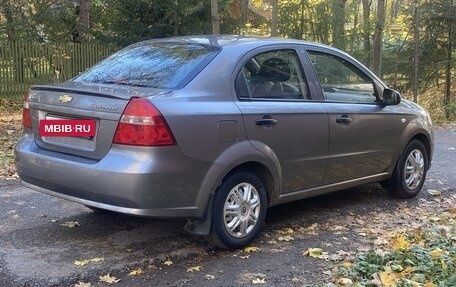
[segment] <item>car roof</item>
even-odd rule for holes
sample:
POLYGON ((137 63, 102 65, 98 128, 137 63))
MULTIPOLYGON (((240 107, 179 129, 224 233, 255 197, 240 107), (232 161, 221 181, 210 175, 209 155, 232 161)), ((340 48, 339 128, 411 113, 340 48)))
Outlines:
POLYGON ((301 40, 283 38, 273 37, 244 36, 240 35, 193 35, 191 36, 186 36, 163 38, 153 39, 140 42, 145 44, 153 42, 165 42, 196 43, 204 45, 210 45, 218 47, 239 46, 261 46, 275 44, 305 44, 311 46, 325 47, 333 49, 335 48, 329 46, 312 42, 301 40))

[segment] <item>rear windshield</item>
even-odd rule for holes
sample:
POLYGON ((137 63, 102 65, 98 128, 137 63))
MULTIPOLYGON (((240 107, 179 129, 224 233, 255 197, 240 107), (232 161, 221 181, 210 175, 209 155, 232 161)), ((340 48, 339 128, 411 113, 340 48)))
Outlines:
POLYGON ((187 84, 196 74, 200 72, 209 61, 213 59, 218 52, 218 48, 214 46, 191 43, 155 42, 142 43, 136 44, 119 51, 91 68, 72 80, 78 82, 85 82, 139 86, 167 89, 177 89, 187 84))

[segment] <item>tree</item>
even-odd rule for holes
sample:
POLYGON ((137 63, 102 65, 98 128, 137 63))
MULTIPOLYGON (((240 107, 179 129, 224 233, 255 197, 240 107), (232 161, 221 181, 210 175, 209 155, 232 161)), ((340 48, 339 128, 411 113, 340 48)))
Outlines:
POLYGON ((371 67, 371 46, 370 33, 371 29, 370 25, 370 5, 369 0, 362 0, 363 12, 363 35, 364 45, 365 59, 364 64, 365 62, 366 66, 371 67))
POLYGON ((76 7, 77 14, 78 18, 77 28, 74 32, 73 39, 74 42, 83 42, 88 41, 89 35, 88 37, 89 29, 89 0, 79 0, 79 4, 76 7))
POLYGON ((272 10, 271 25, 271 35, 272 37, 276 37, 278 34, 278 8, 279 10, 278 4, 278 0, 272 0, 271 2, 272 6, 272 10))
POLYGON ((219 35, 220 33, 220 21, 218 4, 218 0, 211 0, 211 15, 212 33, 215 35, 219 35))
POLYGON ((443 111, 443 118, 448 119, 456 116, 456 105, 452 89, 454 78, 456 35, 456 6, 453 0, 437 0, 433 1, 425 1, 420 7, 421 12, 420 22, 422 29, 420 40, 421 45, 420 62, 420 79, 423 84, 422 86, 433 91, 432 101, 440 101, 439 105, 443 111))
POLYGON ((413 100, 414 102, 418 102, 419 83, 419 63, 420 47, 419 45, 420 41, 419 12, 419 8, 417 3, 415 3, 414 6, 414 10, 413 29, 414 33, 413 40, 414 44, 413 62, 414 66, 413 79, 412 91, 413 95, 413 100))
POLYGON ((383 34, 385 19, 385 0, 378 0, 377 5, 377 16, 375 28, 374 40, 373 55, 372 68, 373 72, 380 76, 381 76, 381 64, 382 56, 383 38, 383 34))
POLYGON ((209 34, 212 32, 211 23, 211 8, 209 2, 198 0, 175 0, 171 1, 149 0, 111 0, 97 1, 91 0, 91 33, 92 41, 114 43, 122 46, 139 41, 154 38, 158 38, 182 35, 201 34, 209 34))
POLYGON ((341 49, 345 49, 345 7, 347 0, 332 0, 332 42, 334 47, 341 49))
POLYGON ((248 21, 248 7, 249 1, 247 0, 241 0, 241 22, 242 26, 245 26, 248 21))
POLYGON ((15 22, 13 17, 12 4, 7 0, 2 0, 1 2, 0 0, 1 11, 6 20, 4 29, 8 40, 12 41, 16 39, 16 35, 15 22))

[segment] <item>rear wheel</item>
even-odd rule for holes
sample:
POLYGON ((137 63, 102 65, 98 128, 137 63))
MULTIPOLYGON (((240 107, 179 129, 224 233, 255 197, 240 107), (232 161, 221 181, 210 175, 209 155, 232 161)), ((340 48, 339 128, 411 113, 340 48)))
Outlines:
POLYGON ((259 178, 250 172, 240 171, 230 175, 225 179, 217 190, 213 200, 212 223, 211 231, 209 235, 209 241, 218 247, 232 249, 241 248, 250 243, 260 232, 266 215, 267 203, 266 192, 263 184, 259 178))
POLYGON ((393 174, 392 178, 385 183, 386 189, 394 196, 401 198, 411 198, 417 195, 420 191, 424 183, 426 176, 428 165, 428 155, 423 143, 417 140, 412 140, 406 146, 393 174))

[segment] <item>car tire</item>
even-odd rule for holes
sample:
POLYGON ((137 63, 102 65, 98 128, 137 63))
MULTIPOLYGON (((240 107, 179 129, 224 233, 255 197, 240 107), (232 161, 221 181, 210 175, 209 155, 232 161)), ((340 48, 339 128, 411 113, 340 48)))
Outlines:
POLYGON ((243 247, 253 241, 261 231, 266 214, 267 206, 267 200, 266 191, 263 184, 259 178, 251 172, 244 171, 240 171, 232 174, 227 177, 218 188, 213 198, 211 231, 207 239, 215 246, 226 249, 238 249, 243 247))
POLYGON ((411 140, 406 146, 397 164, 394 172, 390 180, 389 180, 384 183, 384 187, 388 190, 389 193, 396 197, 405 199, 415 197, 420 191, 424 183, 426 177, 428 166, 428 157, 426 149, 422 142, 418 140, 411 140))

